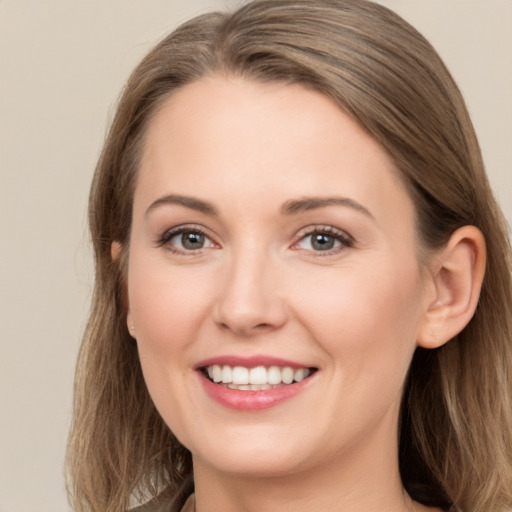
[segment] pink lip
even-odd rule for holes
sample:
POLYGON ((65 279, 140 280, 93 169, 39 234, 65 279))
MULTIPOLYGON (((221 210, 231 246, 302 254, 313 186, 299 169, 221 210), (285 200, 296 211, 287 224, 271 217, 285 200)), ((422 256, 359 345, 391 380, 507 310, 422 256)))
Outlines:
POLYGON ((267 409, 277 405, 282 402, 293 397, 305 389, 310 383, 311 377, 309 377, 300 382, 282 386, 266 390, 254 391, 246 391, 231 389, 215 383, 211 382, 202 372, 198 372, 203 386, 207 394, 214 400, 220 404, 231 409, 242 411, 257 411, 267 409))
POLYGON ((196 365, 197 374, 207 395, 221 405, 231 409, 242 411, 258 411, 270 408, 297 395, 308 387, 316 375, 310 376, 300 382, 264 390, 255 391, 231 389, 212 382, 208 379, 203 370, 207 366, 219 365, 240 366, 251 368, 258 366, 276 366, 298 368, 311 367, 299 363, 283 359, 265 356, 254 356, 246 358, 235 356, 220 356, 204 360, 196 365))
POLYGON ((243 357, 227 355, 225 356, 219 356, 210 358, 199 362, 195 367, 197 369, 215 365, 242 366, 249 368, 260 366, 270 367, 271 366, 278 366, 283 367, 287 366, 293 368, 307 368, 311 366, 288 360, 268 356, 258 355, 244 358, 243 357))

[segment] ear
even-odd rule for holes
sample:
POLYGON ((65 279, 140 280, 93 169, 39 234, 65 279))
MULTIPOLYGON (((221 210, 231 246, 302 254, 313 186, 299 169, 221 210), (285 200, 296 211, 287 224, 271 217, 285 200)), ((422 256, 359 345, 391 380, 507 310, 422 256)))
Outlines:
POLYGON ((130 307, 127 308, 126 323, 127 327, 130 334, 135 340, 136 336, 136 335, 133 317, 130 307))
MULTIPOLYGON (((126 319, 128 330, 131 336, 135 338, 135 330, 131 310, 129 303, 127 291, 124 284, 123 295, 123 302, 126 313, 126 319)), ((122 244, 117 241, 113 241, 111 245, 111 254, 112 262, 119 262, 120 257, 122 252, 122 244)))
POLYGON ((113 241, 111 244, 111 258, 113 262, 119 261, 118 260, 121 253, 122 247, 121 243, 117 241, 113 241))
POLYGON ((433 283, 434 295, 429 297, 427 306, 417 339, 418 346, 429 349, 440 347, 463 330, 471 319, 476 309, 485 272, 486 258, 486 250, 484 237, 480 230, 473 226, 464 226, 453 233, 448 243, 433 259, 432 273, 429 278, 433 283))

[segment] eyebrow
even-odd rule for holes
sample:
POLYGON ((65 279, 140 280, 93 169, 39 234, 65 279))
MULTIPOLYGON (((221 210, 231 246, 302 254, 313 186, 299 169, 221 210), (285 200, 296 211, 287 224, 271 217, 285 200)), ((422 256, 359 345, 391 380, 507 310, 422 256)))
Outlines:
POLYGON ((355 210, 374 220, 376 219, 367 208, 352 199, 344 197, 335 196, 333 197, 307 197, 296 200, 290 200, 285 202, 281 209, 281 212, 286 215, 291 215, 296 214, 329 206, 341 206, 350 208, 355 210))
MULTIPOLYGON (((292 215, 329 206, 341 206, 351 208, 363 214, 372 219, 374 218, 370 211, 358 202, 348 198, 336 196, 334 197, 307 197, 295 200, 289 200, 285 202, 281 208, 281 213, 285 215, 292 215)), ((151 211, 159 206, 168 204, 173 205, 180 205, 200 212, 212 216, 218 216, 218 212, 214 205, 206 201, 194 197, 175 194, 171 194, 162 197, 154 201, 146 210, 146 216, 151 211)))
POLYGON ((194 197, 174 194, 170 194, 162 197, 154 201, 146 210, 146 215, 156 208, 162 205, 180 205, 200 212, 212 216, 217 216, 219 211, 210 203, 194 197))

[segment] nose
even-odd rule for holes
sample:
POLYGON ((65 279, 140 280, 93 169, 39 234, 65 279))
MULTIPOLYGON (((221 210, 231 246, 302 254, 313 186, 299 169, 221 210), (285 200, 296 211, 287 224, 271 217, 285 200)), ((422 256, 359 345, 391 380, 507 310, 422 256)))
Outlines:
POLYGON ((241 255, 233 260, 223 276, 222 283, 213 313, 214 321, 222 328, 240 336, 249 337, 279 329, 286 323, 287 315, 284 301, 280 294, 279 280, 276 269, 268 257, 253 255, 245 257, 241 255))

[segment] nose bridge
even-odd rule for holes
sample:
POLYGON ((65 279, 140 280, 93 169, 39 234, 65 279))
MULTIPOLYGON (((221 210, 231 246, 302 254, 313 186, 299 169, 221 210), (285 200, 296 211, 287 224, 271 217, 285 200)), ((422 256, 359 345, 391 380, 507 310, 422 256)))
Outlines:
POLYGON ((224 273, 216 307, 216 321, 224 327, 239 334, 252 334, 266 330, 272 330, 282 325, 285 320, 284 304, 280 296, 275 262, 264 248, 255 246, 255 244, 247 244, 236 249, 231 254, 224 273))

